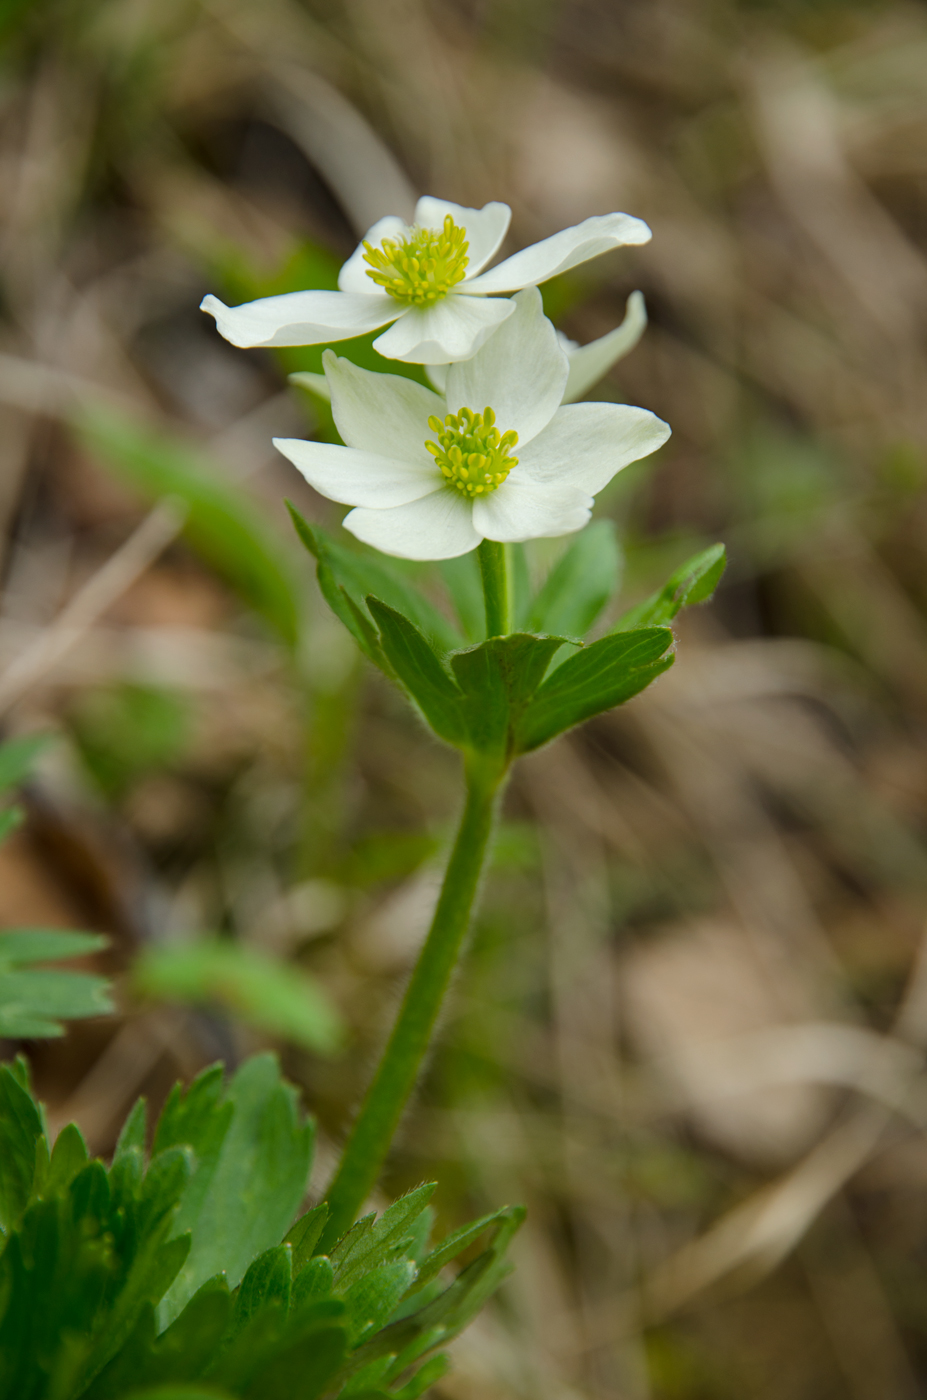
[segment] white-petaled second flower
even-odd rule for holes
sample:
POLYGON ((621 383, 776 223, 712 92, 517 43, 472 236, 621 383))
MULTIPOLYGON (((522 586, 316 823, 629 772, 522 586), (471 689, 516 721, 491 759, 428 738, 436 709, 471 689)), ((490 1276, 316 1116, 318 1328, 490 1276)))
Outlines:
POLYGON ((395 216, 386 216, 373 226, 338 274, 339 291, 311 290, 265 298, 231 309, 209 294, 200 306, 215 318, 220 333, 235 346, 298 346, 336 342, 388 326, 374 345, 383 356, 414 363, 439 364, 469 359, 514 311, 509 293, 537 284, 618 246, 647 243, 652 233, 644 221, 622 213, 594 216, 511 256, 489 271, 483 271, 505 238, 511 215, 508 205, 492 201, 479 211, 427 196, 418 200, 411 227, 395 216))
POLYGON ((553 327, 544 316, 539 291, 530 287, 513 298, 513 315, 472 359, 449 367, 445 391, 441 395, 405 377, 367 372, 329 351, 323 356, 335 422, 346 446, 291 439, 274 439, 275 445, 323 496, 353 506, 343 523, 357 538, 388 554, 419 560, 451 559, 475 549, 482 540, 516 541, 574 533, 588 522, 594 497, 622 467, 653 452, 670 436, 669 426, 647 410, 620 404, 590 402, 561 406, 570 366, 553 327))

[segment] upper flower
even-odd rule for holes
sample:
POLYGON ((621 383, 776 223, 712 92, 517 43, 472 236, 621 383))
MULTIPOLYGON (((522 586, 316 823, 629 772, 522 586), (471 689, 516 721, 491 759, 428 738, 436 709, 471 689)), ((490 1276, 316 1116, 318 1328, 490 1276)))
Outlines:
POLYGON ((323 496, 355 507, 343 522, 358 538, 388 554, 414 559, 448 559, 471 551, 484 539, 512 541, 577 532, 588 521, 594 497, 623 466, 652 452, 669 437, 670 427, 647 410, 620 404, 589 402, 560 407, 571 368, 535 289, 526 289, 512 299, 510 318, 470 360, 449 367, 444 393, 438 394, 407 378, 365 371, 329 351, 323 356, 335 422, 346 446, 293 439, 275 439, 275 444, 323 496))
POLYGON ((220 334, 239 347, 311 345, 339 341, 389 325, 374 346, 384 357, 425 364, 441 364, 469 359, 513 312, 513 302, 505 294, 540 283, 614 247, 648 242, 652 233, 643 221, 622 213, 595 216, 519 252, 483 273, 505 237, 511 216, 509 206, 495 201, 477 210, 427 196, 417 201, 413 227, 390 215, 376 223, 338 273, 339 291, 303 291, 265 298, 231 309, 209 294, 200 306, 215 317, 220 334))

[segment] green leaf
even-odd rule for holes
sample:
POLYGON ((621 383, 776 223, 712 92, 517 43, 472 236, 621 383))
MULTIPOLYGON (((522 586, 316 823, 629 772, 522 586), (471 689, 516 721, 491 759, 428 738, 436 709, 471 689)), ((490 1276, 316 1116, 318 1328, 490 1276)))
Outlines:
POLYGON ((682 608, 706 601, 713 595, 726 567, 726 552, 723 544, 715 544, 691 558, 674 572, 662 588, 624 614, 611 631, 623 632, 638 628, 662 625, 672 621, 682 608))
POLYGON ((372 1214, 362 1218, 347 1232, 331 1251, 330 1257, 338 1290, 343 1291, 366 1272, 393 1260, 396 1252, 409 1238, 414 1223, 426 1208, 437 1187, 437 1182, 425 1183, 401 1197, 385 1210, 377 1220, 372 1214))
POLYGON ((5 792, 21 783, 30 772, 38 755, 52 742, 54 736, 46 733, 38 733, 0 743, 0 793, 5 792))
POLYGON ((399 571, 371 551, 350 549, 338 543, 319 527, 309 525, 291 503, 287 503, 294 525, 303 544, 318 562, 320 585, 328 603, 356 637, 356 630, 346 618, 344 607, 333 601, 333 590, 342 590, 364 617, 365 600, 370 593, 408 618, 439 649, 446 650, 460 645, 463 639, 455 628, 418 590, 409 584, 399 571), (323 572, 328 583, 323 585, 323 572))
POLYGON ((566 639, 559 637, 540 637, 516 632, 508 636, 492 638, 475 647, 452 654, 451 667, 464 698, 463 710, 467 744, 480 752, 507 759, 513 751, 520 716, 541 682, 551 660, 566 639))
POLYGON ((483 1233, 489 1228, 509 1219, 510 1215, 510 1207, 504 1207, 499 1210, 466 1225, 444 1238, 439 1245, 421 1261, 416 1282, 416 1291, 426 1285, 483 1233))
POLYGON ((159 1385, 122 1393, 124 1400, 234 1400, 231 1392, 210 1387, 180 1383, 180 1384, 159 1385))
POLYGON ((90 1385, 82 1400, 122 1400, 143 1377, 148 1386, 157 1387, 173 1382, 181 1385, 200 1375, 217 1351, 226 1330, 231 1308, 231 1299, 224 1277, 208 1280, 189 1302, 180 1315, 160 1336, 156 1335, 154 1310, 150 1307, 143 1312, 132 1334, 118 1353, 90 1385))
POLYGON ((84 409, 74 424, 78 435, 95 457, 151 499, 177 498, 188 510, 184 532, 191 545, 290 646, 295 646, 300 632, 300 583, 283 541, 262 518, 253 498, 211 470, 185 442, 153 433, 127 418, 99 407, 84 409))
POLYGON ((18 1222, 26 1208, 30 1195, 35 1172, 37 1142, 45 1135, 38 1106, 9 1064, 2 1064, 0 1068, 0 1190, 0 1229, 8 1233, 18 1222))
POLYGON ((641 691, 672 664, 673 656, 666 654, 673 642, 672 632, 666 627, 652 627, 607 635, 569 658, 540 686, 522 715, 517 727, 516 744, 518 751, 527 752, 549 741, 557 735, 591 717, 624 702, 641 691))
POLYGON ((527 632, 561 634, 582 639, 619 586, 621 559, 614 523, 608 519, 592 523, 579 533, 555 565, 531 604, 523 624, 527 632))
POLYGON ((114 1165, 120 1161, 123 1156, 133 1149, 137 1149, 140 1153, 144 1152, 147 1130, 147 1100, 142 1096, 136 1102, 130 1112, 119 1134, 113 1158, 114 1165))
POLYGON ((209 1119, 197 1130, 179 1095, 166 1107, 167 1126, 158 1128, 156 1143, 177 1133, 197 1151, 197 1136, 206 1148, 178 1211, 173 1233, 192 1230, 192 1244, 189 1257, 161 1306, 162 1326, 176 1317, 185 1303, 206 1280, 223 1271, 231 1287, 237 1286, 254 1257, 282 1241, 302 1200, 311 1163, 314 1129, 298 1112, 296 1089, 281 1081, 275 1056, 264 1054, 253 1057, 238 1070, 221 1099, 216 1093, 215 1074, 201 1077, 200 1086, 192 1085, 188 1100, 198 1088, 195 1106, 209 1119), (231 1106, 231 1120, 223 1123, 227 1104, 231 1106))
POLYGON ((292 1251, 288 1245, 279 1245, 264 1252, 252 1261, 245 1273, 236 1297, 232 1327, 234 1332, 240 1331, 254 1316, 268 1307, 278 1308, 283 1316, 289 1308, 292 1279, 292 1251))
POLYGON ((344 1022, 320 985, 300 968, 280 961, 256 949, 216 939, 202 939, 194 943, 158 946, 147 949, 135 964, 133 978, 136 988, 146 996, 197 1005, 219 1004, 255 1028, 319 1053, 333 1053, 344 1042, 344 1022))
POLYGON ((346 1291, 345 1298, 348 1308, 352 1345, 358 1345, 374 1332, 386 1324, 417 1275, 413 1260, 401 1259, 366 1272, 346 1291))
POLYGON ((467 738, 462 706, 462 694, 424 634, 406 616, 369 594, 366 603, 379 629, 382 649, 400 682, 419 707, 430 726, 440 737, 457 746, 465 745, 467 738))
POLYGON ((67 1188, 72 1180, 86 1165, 89 1160, 89 1152, 83 1137, 76 1124, 71 1123, 65 1126, 58 1135, 51 1154, 49 1170, 42 1188, 42 1195, 49 1195, 67 1188))
POLYGON ((283 1243, 291 1246, 293 1253, 292 1267, 294 1277, 312 1257, 315 1246, 320 1237, 329 1213, 328 1203, 322 1202, 302 1215, 294 1224, 284 1239, 283 1243))
POLYGON ((108 937, 99 934, 40 928, 24 928, 0 932, 0 964, 15 966, 31 963, 51 961, 82 956, 107 947, 110 941, 108 937))

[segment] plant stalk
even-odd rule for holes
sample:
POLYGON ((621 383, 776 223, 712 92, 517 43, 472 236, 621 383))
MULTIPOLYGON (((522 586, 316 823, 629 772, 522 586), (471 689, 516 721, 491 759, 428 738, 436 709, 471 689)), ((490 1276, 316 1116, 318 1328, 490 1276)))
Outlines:
POLYGON ((484 539, 478 548, 478 553, 485 603, 487 637, 506 636, 511 630, 511 603, 506 551, 506 546, 499 542, 484 539))
POLYGON ((330 1214, 316 1252, 328 1251, 351 1225, 377 1180, 402 1114, 420 1073, 435 1025, 467 932, 486 858, 505 770, 469 754, 466 763, 467 793, 465 807, 428 936, 417 961, 387 1047, 360 1110, 327 1196, 330 1214))

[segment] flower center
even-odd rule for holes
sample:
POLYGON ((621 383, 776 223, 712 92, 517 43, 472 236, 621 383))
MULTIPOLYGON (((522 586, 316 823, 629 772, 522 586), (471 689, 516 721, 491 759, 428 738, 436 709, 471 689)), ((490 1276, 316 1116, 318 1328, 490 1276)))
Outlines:
POLYGON ((383 239, 379 249, 364 241, 364 259, 370 266, 367 275, 395 299, 409 306, 428 306, 445 297, 452 287, 463 279, 469 260, 465 229, 458 227, 448 214, 441 231, 422 229, 412 231, 410 235, 399 239, 383 239))
POLYGON ((518 433, 511 429, 501 435, 495 424, 495 414, 489 406, 479 415, 464 406, 457 414, 448 414, 442 422, 435 414, 428 418, 428 425, 436 434, 438 443, 426 439, 425 447, 435 457, 437 465, 449 484, 471 499, 492 492, 502 484, 519 459, 508 454, 518 441, 518 433))

